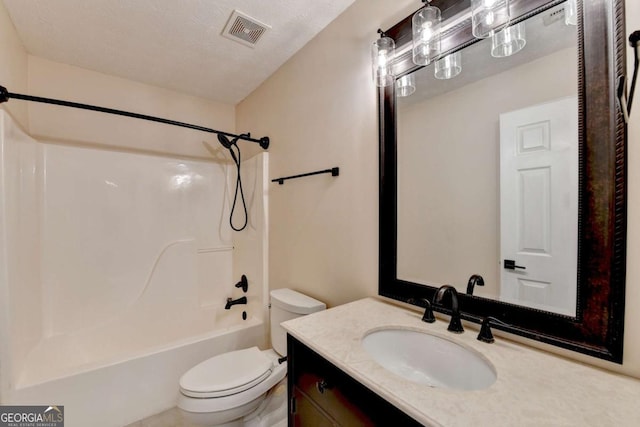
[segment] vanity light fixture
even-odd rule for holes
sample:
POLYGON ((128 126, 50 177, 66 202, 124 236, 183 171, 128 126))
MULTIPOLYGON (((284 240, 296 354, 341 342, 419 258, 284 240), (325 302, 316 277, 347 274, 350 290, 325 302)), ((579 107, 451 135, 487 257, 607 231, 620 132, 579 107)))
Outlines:
POLYGON ((570 25, 577 26, 577 17, 578 13, 577 4, 577 0, 568 0, 565 5, 564 11, 565 15, 565 24, 570 25))
POLYGON ((382 30, 377 30, 381 37, 373 43, 371 48, 372 68, 372 75, 374 83, 379 87, 384 87, 392 85, 394 81, 392 63, 395 56, 395 43, 393 39, 387 36, 382 30))
POLYGON ((461 58, 461 52, 457 51, 442 58, 435 62, 434 73, 435 78, 441 80, 446 79, 450 79, 455 77, 460 73, 462 69, 461 58))
POLYGON ((471 0, 472 30, 473 36, 480 39, 489 37, 509 25, 510 19, 509 0, 471 0))
POLYGON ((403 76, 396 81, 396 90, 397 96, 402 97, 407 97, 411 95, 415 92, 416 88, 415 78, 414 74, 408 74, 403 76))
POLYGON ((431 0, 421 0, 426 5, 412 16, 412 45, 413 43, 412 56, 413 62, 417 65, 425 66, 430 64, 432 58, 440 55, 441 37, 441 12, 439 8, 430 5, 431 0))
POLYGON ((515 25, 510 26, 492 35, 492 44, 491 55, 497 58, 501 58, 510 56, 522 50, 526 44, 525 23, 521 22, 515 25))

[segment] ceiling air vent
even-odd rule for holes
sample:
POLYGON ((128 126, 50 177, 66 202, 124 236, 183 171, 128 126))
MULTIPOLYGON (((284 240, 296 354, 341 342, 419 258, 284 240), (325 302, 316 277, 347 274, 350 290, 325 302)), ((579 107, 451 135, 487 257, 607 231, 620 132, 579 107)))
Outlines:
POLYGON ((227 24, 222 33, 223 36, 249 47, 254 47, 267 30, 271 28, 271 27, 236 10, 234 10, 227 23, 227 24))

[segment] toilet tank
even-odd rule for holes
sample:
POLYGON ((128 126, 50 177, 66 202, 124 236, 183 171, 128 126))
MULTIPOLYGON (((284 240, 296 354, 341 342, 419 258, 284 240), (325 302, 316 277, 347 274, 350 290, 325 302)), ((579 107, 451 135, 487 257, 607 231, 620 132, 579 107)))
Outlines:
POLYGON ((287 345, 286 342, 286 330, 279 325, 283 322, 325 309, 325 304, 313 298, 290 289, 284 288, 270 291, 271 301, 270 315, 271 325, 271 339, 273 349, 282 356, 286 356, 287 345))

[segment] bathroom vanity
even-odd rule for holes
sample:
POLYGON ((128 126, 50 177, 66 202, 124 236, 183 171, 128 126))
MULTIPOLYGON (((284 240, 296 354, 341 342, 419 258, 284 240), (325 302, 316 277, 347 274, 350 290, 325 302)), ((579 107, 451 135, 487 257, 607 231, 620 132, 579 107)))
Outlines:
MULTIPOLYGON (((287 322, 282 325, 288 332, 290 425, 306 425, 310 419, 317 425, 399 425, 456 426, 480 425, 503 426, 552 425, 575 426, 636 426, 640 419, 640 409, 636 403, 640 390, 640 381, 574 362, 500 338, 490 345, 476 340, 477 330, 468 329, 462 334, 453 334, 447 331, 447 319, 428 324, 421 321, 421 313, 396 306, 378 298, 368 298, 287 322), (495 382, 483 389, 471 391, 422 384, 404 378, 380 365, 363 346, 363 338, 373 332, 386 329, 415 331, 449 341, 486 360, 496 373, 495 382)), ((427 355, 415 354, 419 358, 427 355)))

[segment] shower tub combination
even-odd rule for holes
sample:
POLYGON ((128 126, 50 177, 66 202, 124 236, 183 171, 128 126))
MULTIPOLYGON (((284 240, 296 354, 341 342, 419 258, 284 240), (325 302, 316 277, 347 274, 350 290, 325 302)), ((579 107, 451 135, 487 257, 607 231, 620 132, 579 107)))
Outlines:
POLYGON ((195 364, 217 354, 252 345, 264 346, 267 303, 267 153, 263 153, 242 163, 242 175, 249 216, 249 226, 240 233, 233 233, 229 226, 230 202, 235 183, 235 168, 225 163, 39 142, 22 131, 4 111, 0 111, 0 404, 64 405, 67 425, 122 426, 176 405, 179 377, 195 364), (226 298, 245 295, 233 286, 244 273, 249 279, 248 304, 224 310, 226 298))

